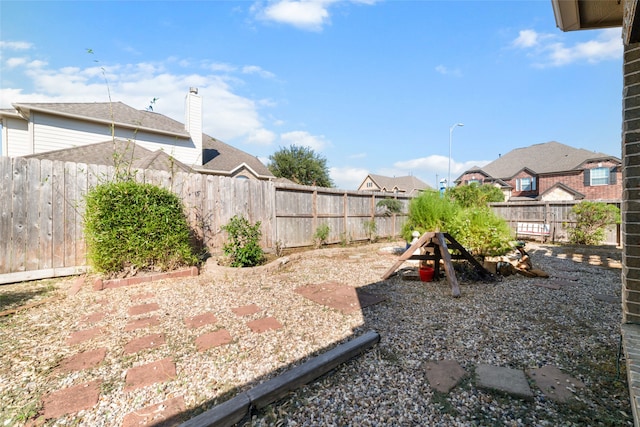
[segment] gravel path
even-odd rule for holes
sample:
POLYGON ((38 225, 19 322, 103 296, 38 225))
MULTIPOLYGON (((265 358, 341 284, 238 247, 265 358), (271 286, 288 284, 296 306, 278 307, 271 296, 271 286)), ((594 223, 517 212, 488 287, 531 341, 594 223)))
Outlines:
MULTIPOLYGON (((330 426, 403 425, 482 426, 632 425, 624 368, 617 379, 620 304, 603 301, 601 296, 620 296, 619 251, 614 251, 611 264, 601 252, 598 259, 614 268, 589 264, 590 257, 552 246, 528 245, 535 266, 557 276, 558 291, 534 285, 549 281, 511 276, 493 284, 461 280, 461 298, 453 299, 445 281, 430 283, 403 281, 397 275, 386 281, 379 280, 397 257, 377 251, 389 243, 349 248, 324 249, 294 256, 282 268, 245 270, 210 269, 197 278, 167 280, 96 292, 88 284, 76 295, 52 301, 0 319, 0 426, 32 423, 52 425, 120 426, 126 414, 180 395, 192 414, 213 406, 311 356, 365 331, 376 330, 382 336, 379 346, 253 416, 245 425, 330 426), (553 365, 586 384, 570 403, 559 404, 545 398, 537 389, 531 402, 476 389, 473 374, 477 363, 523 369, 553 365), (348 315, 310 301, 293 291, 299 286, 330 281, 350 285, 387 298, 383 302, 348 315), (53 391, 97 379, 102 381, 99 401, 91 408, 52 419, 43 418, 42 398, 53 391), (125 392, 127 370, 168 357, 176 364, 176 378, 156 385, 125 392), (424 363, 447 359, 457 360, 470 375, 448 394, 435 392, 425 379, 424 363), (158 323, 142 330, 125 330, 131 316, 128 311, 142 294, 159 305, 158 323), (60 363, 75 353, 106 348, 106 357, 98 366, 80 371, 61 372, 60 363), (232 336, 231 344, 200 351, 195 342, 199 336, 223 328, 232 336), (144 335, 164 333, 164 344, 132 354, 122 351, 129 342, 144 335), (283 327, 258 334, 246 326, 248 321, 268 317, 276 319, 283 327), (66 342, 72 332, 92 327, 101 328, 101 336, 71 346, 66 342), (217 322, 195 329, 185 327, 185 319, 212 312, 217 322), (241 318, 232 310, 255 303, 261 311, 241 318), (107 315, 88 325, 87 316, 99 311, 107 315)), ((42 285, 30 284, 0 287, 0 296, 7 297, 42 285)), ((48 296, 65 293, 74 283, 70 280, 54 282, 48 296)))

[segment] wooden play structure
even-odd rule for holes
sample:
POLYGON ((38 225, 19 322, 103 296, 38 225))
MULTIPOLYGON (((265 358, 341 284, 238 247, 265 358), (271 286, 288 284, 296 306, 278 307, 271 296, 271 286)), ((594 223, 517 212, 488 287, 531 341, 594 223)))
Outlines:
POLYGON ((398 260, 382 277, 383 280, 387 279, 392 276, 403 263, 408 260, 433 261, 434 273, 435 278, 439 277, 440 261, 442 259, 446 276, 454 297, 460 297, 460 290, 453 266, 452 260, 465 260, 469 262, 480 276, 484 278, 491 278, 494 276, 482 266, 466 249, 447 233, 437 232, 426 232, 403 253, 398 260), (415 253, 420 250, 420 254, 415 253))

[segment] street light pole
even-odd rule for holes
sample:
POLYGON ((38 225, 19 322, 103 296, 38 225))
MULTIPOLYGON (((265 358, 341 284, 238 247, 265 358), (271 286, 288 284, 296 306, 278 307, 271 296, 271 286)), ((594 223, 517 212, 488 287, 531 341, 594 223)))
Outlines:
POLYGON ((459 126, 461 127, 465 125, 461 123, 456 123, 450 127, 449 148, 448 170, 448 175, 447 188, 451 186, 451 171, 452 141, 452 135, 454 128, 459 126))

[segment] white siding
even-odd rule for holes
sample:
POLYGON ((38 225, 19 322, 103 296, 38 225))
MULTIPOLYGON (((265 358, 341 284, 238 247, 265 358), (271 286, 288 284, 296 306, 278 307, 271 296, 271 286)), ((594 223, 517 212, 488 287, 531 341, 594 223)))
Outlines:
POLYGON ((32 153, 32 146, 30 141, 27 121, 21 119, 11 118, 5 118, 3 128, 3 146, 2 155, 4 156, 11 157, 24 156, 32 153))
MULTIPOLYGON (((109 125, 91 123, 39 113, 32 113, 32 119, 34 123, 35 153, 39 153, 107 141, 111 139, 111 130, 109 125)), ((160 149, 184 163, 190 165, 196 163, 201 156, 191 140, 181 139, 175 137, 155 134, 148 132, 136 132, 130 129, 116 129, 115 136, 121 139, 129 139, 146 148, 153 151, 160 149)), ((15 144, 11 140, 11 145, 15 144)))

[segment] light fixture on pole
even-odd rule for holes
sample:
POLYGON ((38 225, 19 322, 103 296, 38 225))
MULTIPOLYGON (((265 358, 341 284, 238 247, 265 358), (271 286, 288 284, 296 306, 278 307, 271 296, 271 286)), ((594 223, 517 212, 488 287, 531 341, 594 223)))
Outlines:
POLYGON ((448 170, 447 189, 451 184, 451 159, 452 151, 451 153, 452 145, 452 135, 454 128, 459 126, 461 127, 465 125, 461 123, 456 123, 450 127, 449 148, 448 170))

